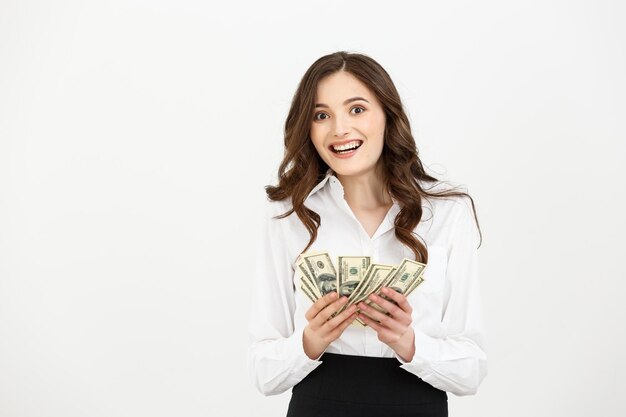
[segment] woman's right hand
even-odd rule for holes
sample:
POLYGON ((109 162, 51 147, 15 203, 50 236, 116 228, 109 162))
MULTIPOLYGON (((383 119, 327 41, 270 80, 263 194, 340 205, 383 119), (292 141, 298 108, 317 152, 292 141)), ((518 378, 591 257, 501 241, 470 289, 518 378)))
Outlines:
POLYGON ((356 314, 357 306, 353 305, 334 317, 330 317, 348 302, 348 298, 344 296, 338 299, 338 295, 336 291, 332 291, 316 301, 305 313, 305 317, 308 322, 303 332, 303 345, 305 354, 311 359, 317 359, 323 353, 330 343, 339 338, 345 329, 356 319, 357 313, 356 314))

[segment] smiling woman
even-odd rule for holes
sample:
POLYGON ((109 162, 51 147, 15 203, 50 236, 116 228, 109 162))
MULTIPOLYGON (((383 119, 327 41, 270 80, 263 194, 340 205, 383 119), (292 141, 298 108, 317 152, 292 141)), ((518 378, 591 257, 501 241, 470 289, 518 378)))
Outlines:
POLYGON ((320 80, 315 97, 315 109, 322 108, 326 110, 315 113, 310 132, 310 137, 317 151, 326 164, 336 172, 340 172, 344 175, 363 175, 368 171, 373 170, 380 158, 383 147, 385 127, 385 115, 383 107, 365 85, 349 72, 339 71, 320 80), (357 94, 344 101, 344 97, 352 94, 357 94))
MULTIPOLYGON (((474 395, 487 373, 478 280, 477 253, 480 232, 472 199, 467 193, 453 189, 424 172, 398 92, 386 71, 373 59, 365 55, 340 51, 320 58, 305 72, 296 92, 285 125, 285 155, 278 171, 278 185, 266 187, 268 198, 262 242, 258 249, 254 280, 255 296, 250 316, 248 362, 252 378, 263 395, 271 395, 293 389, 287 416, 448 416, 447 394, 474 395), (348 298, 335 290, 340 287, 330 260, 345 255, 388 267, 406 261, 422 263, 425 286, 405 295, 400 287, 385 287, 348 307, 348 298), (309 272, 299 263, 299 258, 316 259, 309 272), (301 284, 302 274, 309 274, 309 284, 301 284), (434 257, 429 265, 429 249, 434 257), (424 211, 432 215, 424 219, 424 211)), ((355 274, 367 268, 351 268, 355 274)), ((402 282, 410 275, 402 272, 402 282)))

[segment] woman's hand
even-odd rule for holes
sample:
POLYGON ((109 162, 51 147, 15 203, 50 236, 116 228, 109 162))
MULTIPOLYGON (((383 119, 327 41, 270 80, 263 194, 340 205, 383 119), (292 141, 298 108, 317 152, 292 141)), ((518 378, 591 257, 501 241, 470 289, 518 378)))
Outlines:
POLYGON ((343 332, 356 318, 356 306, 353 305, 331 319, 332 315, 347 303, 348 299, 344 296, 338 299, 338 293, 333 291, 320 298, 309 308, 305 314, 308 323, 303 332, 303 343, 304 351, 309 358, 316 359, 323 353, 329 344, 338 338, 343 332))
POLYGON ((405 296, 390 288, 384 287, 380 292, 393 301, 392 302, 374 294, 369 295, 369 299, 388 312, 388 315, 381 312, 372 306, 368 306, 365 302, 360 302, 358 306, 361 312, 357 316, 378 333, 378 339, 389 346, 402 358, 407 362, 411 361, 415 353, 414 338, 414 333, 411 325, 412 321, 412 309, 405 296))

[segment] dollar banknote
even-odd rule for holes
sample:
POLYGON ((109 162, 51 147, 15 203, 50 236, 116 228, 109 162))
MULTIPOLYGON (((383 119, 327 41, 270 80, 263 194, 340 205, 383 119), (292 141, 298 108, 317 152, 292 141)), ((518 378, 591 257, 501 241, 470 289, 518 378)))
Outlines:
POLYGON ((374 293, 385 284, 396 269, 395 265, 377 264, 372 264, 371 268, 363 281, 360 289, 355 294, 349 302, 350 305, 358 303, 367 298, 370 294, 374 293))
POLYGON ((338 267, 337 286, 339 295, 350 297, 361 282, 366 272, 370 265, 371 259, 369 256, 338 256, 338 267))
POLYGON ((426 264, 408 259, 405 258, 401 263, 392 277, 385 285, 404 295, 406 295, 413 285, 420 277, 426 266, 426 264))
MULTIPOLYGON (((395 304, 395 301, 381 293, 380 290, 384 287, 390 288, 401 294, 406 296, 418 285, 423 281, 423 277, 421 275, 425 268, 426 264, 407 259, 405 258, 397 268, 385 279, 384 283, 371 292, 395 304)), ((386 310, 376 303, 369 299, 361 299, 367 304, 381 312, 388 314, 386 310)))
POLYGON ((306 277, 316 285, 319 292, 322 297, 331 292, 337 290, 337 273, 335 268, 328 253, 327 252, 316 254, 303 256, 303 265, 300 266, 304 274, 304 267, 305 265, 310 275, 306 277))
MULTIPOLYGON (((338 256, 336 269, 328 252, 318 252, 310 251, 299 256, 296 262, 297 273, 299 273, 302 292, 313 302, 332 291, 337 291, 341 296, 348 296, 348 303, 332 316, 339 314, 349 306, 364 301, 381 312, 388 314, 383 308, 369 300, 369 294, 381 295, 380 290, 384 287, 389 287, 407 296, 425 279, 421 276, 426 264, 404 258, 399 266, 392 265, 371 263, 370 256, 338 256)), ((365 326, 364 322, 357 318, 353 324, 365 326)))

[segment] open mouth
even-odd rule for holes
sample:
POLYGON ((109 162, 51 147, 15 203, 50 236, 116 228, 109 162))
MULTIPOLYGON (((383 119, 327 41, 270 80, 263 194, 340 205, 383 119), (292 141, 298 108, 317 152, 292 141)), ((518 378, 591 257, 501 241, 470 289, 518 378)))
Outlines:
POLYGON ((344 154, 349 153, 359 148, 363 143, 364 142, 359 140, 355 140, 343 145, 333 145, 329 146, 329 149, 333 152, 339 154, 344 154))

